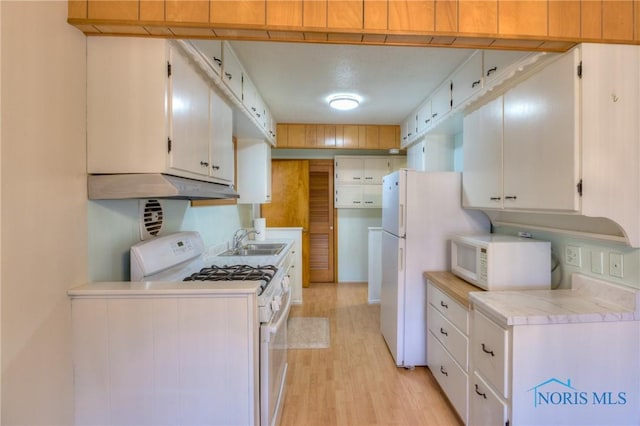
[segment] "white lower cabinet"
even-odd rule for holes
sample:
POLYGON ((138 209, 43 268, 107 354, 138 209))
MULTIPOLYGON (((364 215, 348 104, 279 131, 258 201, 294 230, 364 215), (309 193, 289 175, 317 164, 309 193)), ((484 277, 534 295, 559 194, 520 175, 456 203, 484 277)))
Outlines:
POLYGON ((509 426, 507 404, 486 383, 475 371, 470 382, 471 386, 470 393, 469 425, 485 426, 490 425, 495 426, 502 425, 509 426))
POLYGON ((181 292, 172 296, 164 293, 141 295, 134 290, 132 295, 125 295, 122 290, 115 290, 112 295, 103 293, 72 297, 71 312, 73 331, 73 352, 75 399, 75 425, 158 425, 163 424, 254 425, 259 423, 259 365, 259 337, 256 295, 226 292, 208 294, 181 292))
POLYGON ((427 286, 427 321, 428 326, 427 345, 427 357, 430 370, 460 417, 466 422, 468 410, 468 310, 436 287, 432 282, 428 281, 427 286))
MULTIPOLYGON (((514 325, 506 325, 496 322, 493 312, 486 315, 475 306, 471 310, 469 405, 468 424, 472 426, 517 426, 562 425, 566 426, 607 425, 640 425, 640 413, 638 407, 640 399, 639 366, 640 329, 637 321, 624 321, 604 320, 605 314, 595 315, 591 321, 554 323, 540 318, 523 321, 514 325)), ((517 307, 510 305, 511 312, 520 312, 517 307)), ((579 303, 570 304, 575 308, 579 303)))

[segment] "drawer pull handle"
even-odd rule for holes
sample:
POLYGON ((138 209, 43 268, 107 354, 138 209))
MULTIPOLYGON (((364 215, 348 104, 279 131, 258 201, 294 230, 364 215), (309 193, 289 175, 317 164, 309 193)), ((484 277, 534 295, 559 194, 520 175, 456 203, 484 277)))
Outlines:
POLYGON ((440 333, 446 336, 448 336, 447 330, 446 332, 443 328, 440 328, 440 333))
POLYGON ((477 384, 475 384, 475 391, 478 395, 484 397, 482 398, 487 399, 486 393, 483 393, 479 391, 479 388, 477 384))
POLYGON ((444 303, 445 302, 441 300, 440 305, 441 306, 447 309, 448 309, 448 305, 444 303))
POLYGON ((481 344, 482 348, 483 352, 484 352, 491 355, 493 357, 495 356, 494 352, 491 350, 486 349, 485 344, 483 343, 481 344))
POLYGON ((443 375, 448 376, 448 374, 442 365, 440 368, 440 371, 443 375))

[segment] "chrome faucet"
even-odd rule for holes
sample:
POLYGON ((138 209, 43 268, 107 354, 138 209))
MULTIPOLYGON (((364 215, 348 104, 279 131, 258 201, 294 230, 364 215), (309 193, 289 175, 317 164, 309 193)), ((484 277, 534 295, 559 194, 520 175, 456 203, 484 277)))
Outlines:
POLYGON ((233 240, 233 249, 237 250, 241 247, 242 243, 243 240, 252 234, 257 235, 261 232, 253 230, 248 230, 241 228, 234 233, 233 240))

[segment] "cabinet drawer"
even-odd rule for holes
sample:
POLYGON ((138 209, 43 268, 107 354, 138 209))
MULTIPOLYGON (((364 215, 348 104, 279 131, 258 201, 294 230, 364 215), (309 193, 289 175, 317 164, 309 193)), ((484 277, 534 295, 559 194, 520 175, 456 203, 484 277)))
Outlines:
POLYGON ((509 398, 508 385, 508 377, 507 368, 509 360, 508 357, 508 335, 507 331, 499 326, 476 310, 473 313, 471 337, 471 356, 473 360, 474 368, 480 372, 505 398, 509 398))
POLYGON ((437 310, 431 305, 429 305, 428 312, 428 326, 433 334, 460 365, 464 371, 468 371, 468 338, 450 322, 437 310))
POLYGON ((468 426, 506 425, 508 420, 508 412, 506 403, 498 396, 493 391, 475 371, 469 380, 470 384, 469 391, 469 419, 468 426))
POLYGON ((461 418, 466 422, 468 402, 468 377, 434 335, 429 331, 428 338, 427 348, 429 363, 429 368, 443 390, 461 418))
POLYGON ((463 334, 467 335, 469 334, 468 321, 468 310, 436 287, 430 283, 428 285, 428 300, 443 316, 457 327, 463 334))

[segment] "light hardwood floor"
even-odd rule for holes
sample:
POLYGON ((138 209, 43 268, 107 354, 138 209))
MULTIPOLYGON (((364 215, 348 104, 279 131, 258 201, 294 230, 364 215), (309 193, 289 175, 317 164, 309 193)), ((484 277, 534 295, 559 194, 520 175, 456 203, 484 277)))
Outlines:
POLYGON ((330 321, 331 348, 309 350, 293 349, 288 351, 289 370, 281 426, 298 425, 395 425, 460 426, 461 422, 440 390, 435 380, 427 368, 421 366, 411 370, 397 368, 380 332, 379 322, 380 306, 367 304, 367 283, 343 283, 339 284, 314 284, 309 288, 303 289, 303 305, 293 306, 290 316, 328 317, 330 321))

